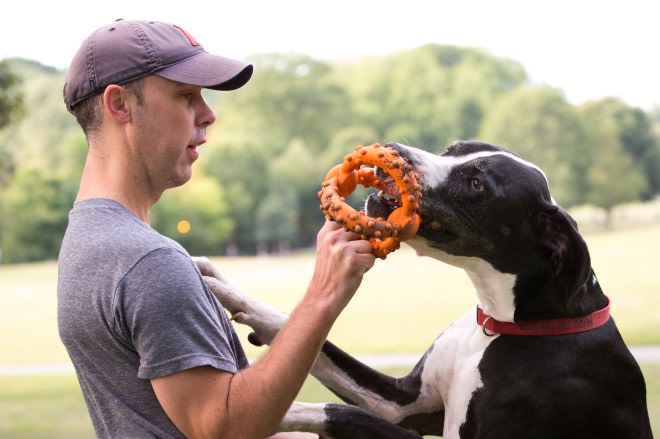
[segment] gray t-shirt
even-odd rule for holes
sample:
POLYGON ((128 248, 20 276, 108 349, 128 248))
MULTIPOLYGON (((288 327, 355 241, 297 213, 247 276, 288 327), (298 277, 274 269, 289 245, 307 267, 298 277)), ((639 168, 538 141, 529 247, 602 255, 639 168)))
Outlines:
POLYGON ((158 402, 149 380, 198 366, 209 366, 232 373, 247 366, 247 359, 230 322, 207 288, 199 271, 187 253, 178 243, 159 234, 117 202, 106 199, 93 199, 75 203, 69 215, 69 222, 59 255, 58 292, 58 317, 59 333, 74 365, 97 437, 104 438, 180 438, 184 437, 169 419, 158 402))

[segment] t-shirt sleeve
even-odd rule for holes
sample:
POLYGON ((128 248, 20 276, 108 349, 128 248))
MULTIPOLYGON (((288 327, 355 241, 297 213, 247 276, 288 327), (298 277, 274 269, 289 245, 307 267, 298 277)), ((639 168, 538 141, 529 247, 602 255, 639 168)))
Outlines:
POLYGON ((244 353, 226 316, 217 304, 192 260, 186 255, 175 249, 159 249, 150 253, 139 261, 121 282, 118 288, 114 305, 118 333, 122 334, 136 350, 140 358, 138 378, 147 379, 164 376, 187 369, 200 366, 210 366, 233 373, 242 365, 240 358, 244 353))

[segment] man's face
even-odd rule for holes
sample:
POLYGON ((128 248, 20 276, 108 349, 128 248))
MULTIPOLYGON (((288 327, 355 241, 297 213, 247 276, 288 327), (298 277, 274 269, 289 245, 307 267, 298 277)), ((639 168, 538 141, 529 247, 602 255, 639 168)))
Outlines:
POLYGON ((179 83, 153 75, 145 78, 142 91, 143 101, 141 105, 134 102, 132 115, 135 151, 135 158, 150 190, 161 193, 166 189, 179 186, 188 181, 192 175, 192 164, 200 156, 196 148, 206 142, 206 128, 216 121, 215 113, 208 107, 201 94, 201 87, 179 83))

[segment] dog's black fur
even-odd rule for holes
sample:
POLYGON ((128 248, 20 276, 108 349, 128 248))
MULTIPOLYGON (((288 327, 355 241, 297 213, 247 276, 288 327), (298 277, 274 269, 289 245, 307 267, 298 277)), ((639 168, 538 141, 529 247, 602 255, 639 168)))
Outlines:
MULTIPOLYGON (((378 438, 414 438, 416 433, 454 438, 524 439, 533 438, 652 438, 646 404, 645 384, 640 368, 625 345, 612 318, 603 326, 579 334, 532 336, 486 334, 477 323, 473 309, 446 329, 434 342, 407 377, 390 378, 366 366, 328 342, 324 346, 312 374, 349 404, 294 404, 282 423, 282 430, 315 431, 325 438, 345 439, 378 438)), ((422 222, 416 236, 406 242, 420 254, 463 268, 474 283, 479 306, 496 320, 521 322, 587 315, 605 307, 608 302, 592 270, 587 246, 571 217, 552 199, 544 172, 501 147, 479 142, 457 142, 440 156, 399 144, 389 144, 414 167, 422 192, 420 211, 422 222)), ((254 327, 257 339, 270 340, 283 320, 273 326, 271 310, 252 300, 245 322, 254 327)), ((394 206, 377 195, 369 196, 366 206, 368 216, 386 218, 394 206)), ((219 298, 233 313, 238 305, 234 297, 219 298)), ((378 171, 386 183, 388 176, 378 171)), ((244 299, 240 309, 246 312, 244 299)))

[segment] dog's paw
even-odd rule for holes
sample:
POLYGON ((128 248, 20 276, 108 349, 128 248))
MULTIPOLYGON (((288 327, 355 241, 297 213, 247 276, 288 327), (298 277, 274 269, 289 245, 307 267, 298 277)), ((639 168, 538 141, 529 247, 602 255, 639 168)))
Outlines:
POLYGON ((190 257, 197 266, 203 276, 216 277, 223 277, 217 268, 207 257, 190 257))
POLYGON ((220 303, 231 315, 233 320, 239 323, 251 327, 254 332, 247 338, 251 343, 258 346, 264 344, 269 345, 284 324, 288 316, 285 314, 245 294, 228 281, 224 276, 220 275, 216 277, 204 276, 204 280, 211 291, 220 303))
POLYGON ((218 301, 232 316, 232 320, 251 327, 254 332, 247 337, 252 344, 259 346, 264 344, 269 345, 285 322, 288 316, 281 312, 245 294, 236 287, 205 257, 192 257, 202 274, 205 282, 218 301))

